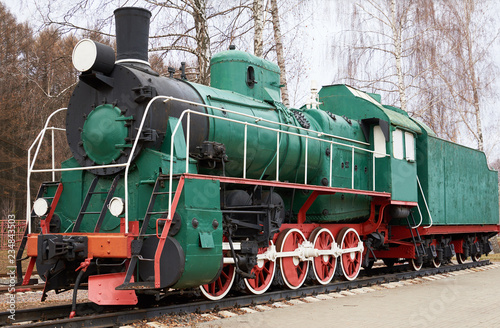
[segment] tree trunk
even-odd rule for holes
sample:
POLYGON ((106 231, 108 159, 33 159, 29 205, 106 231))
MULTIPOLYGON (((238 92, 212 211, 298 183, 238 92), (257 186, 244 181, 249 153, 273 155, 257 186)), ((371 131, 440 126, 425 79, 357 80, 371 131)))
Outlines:
POLYGON ((253 0, 253 7, 254 29, 254 52, 255 56, 262 57, 263 53, 263 30, 264 26, 263 15, 263 0, 253 0))
POLYGON ((464 7, 465 13, 466 26, 464 26, 464 31, 467 42, 467 67, 465 68, 469 70, 470 83, 473 99, 472 98, 473 103, 474 113, 473 112, 476 123, 477 133, 478 150, 484 151, 484 144, 482 128, 481 115, 479 100, 479 82, 476 76, 475 66, 475 62, 473 56, 474 49, 473 48, 471 32, 472 17, 472 13, 474 9, 474 1, 468 1, 464 7))
POLYGON ((209 85, 210 81, 210 61, 211 57, 210 42, 210 38, 208 32, 207 20, 206 15, 206 0, 193 0, 193 8, 194 12, 193 16, 195 24, 196 36, 197 45, 196 52, 198 59, 199 69, 200 73, 199 77, 198 82, 205 85, 209 85))
POLYGON ((402 68, 402 47, 401 30, 396 13, 396 0, 391 0, 390 8, 391 12, 391 27, 393 34, 393 39, 395 50, 394 54, 396 63, 396 70, 398 81, 398 90, 400 97, 400 105, 402 110, 407 111, 407 107, 406 90, 403 71, 402 68))
POLYGON ((276 43, 276 49, 278 65, 281 71, 280 84, 284 86, 281 88, 282 98, 282 102, 285 106, 289 106, 289 99, 286 80, 286 72, 284 54, 283 48, 282 37, 280 29, 280 22, 277 3, 277 0, 270 0, 273 26, 275 43, 276 43))

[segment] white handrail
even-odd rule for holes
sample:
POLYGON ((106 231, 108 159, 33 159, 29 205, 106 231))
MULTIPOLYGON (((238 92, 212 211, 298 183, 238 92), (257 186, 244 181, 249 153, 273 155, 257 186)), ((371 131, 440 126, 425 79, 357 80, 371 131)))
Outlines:
MULTIPOLYGON (((28 154, 27 158, 28 162, 27 175, 27 192, 26 219, 28 227, 28 233, 31 233, 31 202, 30 187, 30 183, 31 171, 32 171, 36 161, 46 130, 53 128, 48 128, 48 124, 54 115, 62 111, 67 110, 67 108, 60 108, 49 115, 43 128, 38 135, 28 150, 28 154), (38 141, 38 144, 35 153, 33 157, 33 161, 31 164, 31 152, 33 148, 38 141)), ((53 143, 51 146, 54 147, 53 143)))
MULTIPOLYGON (((302 130, 304 131, 318 133, 318 131, 307 129, 302 127, 284 123, 272 121, 251 115, 222 108, 183 99, 167 96, 167 100, 173 100, 179 102, 202 107, 214 109, 228 113, 230 113, 245 117, 250 118, 257 120, 256 122, 260 122, 260 121, 269 123, 298 130, 302 130)), ((337 139, 368 146, 371 144, 366 142, 365 142, 348 138, 335 135, 327 134, 319 131, 319 136, 323 136, 337 139)))
MULTIPOLYGON (((128 214, 129 210, 128 203, 128 175, 133 156, 134 153, 137 147, 138 142, 142 133, 143 128, 145 121, 150 109, 153 102, 159 99, 166 99, 169 97, 163 96, 156 96, 151 99, 148 103, 143 114, 140 125, 137 131, 137 134, 128 159, 125 168, 125 175, 124 185, 125 201, 124 199, 125 205, 125 233, 128 233, 128 225, 129 219, 128 214)), ((173 163, 172 159, 170 163, 173 163)), ((189 161, 188 157, 186 160, 189 161)), ((173 158, 173 154, 171 158, 173 158)), ((173 144, 172 149, 173 151, 173 144)), ((173 143, 173 138, 172 141, 173 143)))
MULTIPOLYGON (((279 182, 279 145, 281 133, 305 139, 305 168, 304 183, 307 184, 308 159, 308 145, 309 139, 328 143, 330 147, 330 178, 329 185, 332 186, 333 145, 350 148, 353 156, 352 186, 354 186, 354 154, 355 150, 371 153, 375 159, 375 151, 337 141, 318 138, 323 137, 345 141, 361 145, 370 145, 369 143, 310 130, 297 126, 269 120, 243 113, 169 96, 156 96, 149 101, 145 109, 129 156, 126 163, 83 167, 56 169, 54 159, 52 161, 52 169, 33 169, 45 134, 45 130, 66 130, 60 128, 48 127, 48 123, 55 114, 68 108, 58 109, 49 116, 44 127, 28 150, 27 204, 27 212, 26 217, 31 234, 31 220, 30 179, 31 173, 40 172, 51 172, 54 180, 56 172, 100 169, 102 168, 125 167, 124 191, 125 195, 125 233, 128 233, 129 207, 128 175, 134 154, 137 148, 139 139, 152 104, 157 100, 164 98, 163 102, 175 101, 234 114, 242 117, 251 118, 256 123, 246 122, 187 109, 182 112, 172 132, 171 139, 170 158, 173 158, 174 144, 174 138, 185 116, 187 116, 186 153, 186 163, 185 172, 189 173, 189 158, 191 114, 217 119, 244 125, 243 179, 247 177, 248 133, 248 126, 277 132, 276 178, 279 182), (256 124, 261 121, 277 125, 278 129, 256 124), (305 134, 283 130, 283 127, 306 132, 305 134), (31 151, 38 142, 36 151, 31 161, 31 151)), ((170 161, 169 206, 169 219, 174 214, 171 213, 173 180, 173 161, 170 161)), ((54 137, 52 137, 52 153, 54 156, 54 137)), ((373 170, 375 170, 375 161, 373 161, 373 170)))
POLYGON ((419 225, 421 225, 423 221, 423 217, 420 209, 418 204, 417 202, 417 206, 416 206, 420 216, 420 221, 418 225, 412 227, 412 229, 416 229, 417 228, 421 226, 419 225))
MULTIPOLYGON (((277 151, 279 152, 279 134, 283 133, 301 138, 305 138, 305 167, 304 184, 307 184, 308 152, 308 143, 309 139, 330 144, 331 153, 330 156, 331 162, 333 155, 333 145, 336 145, 351 148, 352 154, 352 185, 354 188, 354 152, 357 150, 373 154, 374 159, 376 154, 381 154, 372 150, 331 140, 321 139, 321 138, 280 129, 281 126, 289 127, 296 131, 300 127, 267 120, 254 116, 225 109, 172 97, 167 97, 164 102, 171 101, 175 101, 213 109, 226 113, 230 113, 244 117, 251 118, 255 123, 240 121, 234 119, 196 111, 189 109, 184 110, 181 114, 171 134, 171 141, 170 158, 173 158, 174 146, 174 139, 177 132, 182 123, 184 116, 187 116, 187 129, 190 130, 191 120, 191 114, 230 122, 238 124, 244 125, 244 141, 243 178, 246 178, 248 131, 248 126, 275 132, 277 133, 277 151), (278 129, 255 124, 261 121, 273 123, 274 125, 278 125, 278 129)), ((168 209, 169 217, 174 214, 171 214, 173 182, 173 162, 171 160, 169 174, 169 207, 168 209)), ((312 134, 339 139, 340 137, 322 133, 312 130, 301 128, 300 129, 312 134)), ((279 176, 279 154, 276 154, 277 164, 277 180, 279 176)), ((331 185, 331 180, 332 164, 330 164, 330 187, 331 185)), ((186 154, 189 155, 189 144, 186 144, 187 149, 186 154)), ((189 133, 185 138, 189 141, 189 133)), ((375 161, 373 161, 373 169, 375 169, 375 161)), ((185 161, 189 161, 188 155, 185 161)), ((382 154, 385 156, 391 156, 387 154, 382 154)), ((186 164, 186 172, 188 171, 186 164)), ((356 141, 348 139, 350 141, 356 141)))
MULTIPOLYGON (((429 215, 430 220, 430 224, 427 226, 422 227, 424 228, 428 228, 432 227, 433 223, 433 220, 431 215, 430 210, 427 203, 425 195, 421 186, 419 179, 417 174, 417 182, 425 204, 427 211, 429 215)), ((420 209, 419 210, 420 212, 420 209)))

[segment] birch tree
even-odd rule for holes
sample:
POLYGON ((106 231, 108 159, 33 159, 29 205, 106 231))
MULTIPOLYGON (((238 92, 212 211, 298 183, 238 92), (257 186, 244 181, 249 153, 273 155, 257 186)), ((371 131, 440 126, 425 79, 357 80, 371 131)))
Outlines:
POLYGON ((482 98, 486 93, 491 94, 491 85, 495 75, 490 73, 496 70, 490 58, 491 45, 498 40, 499 28, 494 22, 494 15, 489 1, 461 0, 438 2, 427 0, 407 1, 385 0, 367 0, 357 2, 354 7, 344 7, 343 15, 351 10, 351 30, 343 40, 347 45, 341 53, 337 47, 335 55, 341 54, 341 61, 346 59, 348 63, 342 71, 346 81, 358 87, 382 94, 385 102, 400 107, 411 115, 425 122, 440 136, 453 141, 466 143, 472 138, 476 140, 478 149, 484 150, 484 127, 481 120, 482 98))
POLYGON ((263 55, 263 42, 264 20, 264 7, 263 0, 253 0, 253 9, 254 31, 254 52, 255 56, 262 57, 263 55))
POLYGON ((289 101, 287 83, 286 71, 285 58, 283 46, 283 40, 281 32, 280 23, 280 19, 278 9, 277 0, 270 0, 273 28, 275 43, 277 58, 278 65, 280 69, 281 73, 280 80, 280 84, 284 86, 281 89, 282 102, 285 106, 289 106, 289 101))
POLYGON ((444 56, 434 56, 433 72, 439 77, 448 90, 449 104, 460 117, 463 124, 476 141, 479 150, 485 150, 484 143, 484 129, 482 117, 482 112, 485 105, 484 100, 485 95, 491 96, 493 91, 491 86, 494 80, 496 68, 491 59, 490 49, 498 39, 500 32, 498 25, 492 25, 492 20, 488 19, 493 8, 486 1, 468 0, 455 0, 439 3, 438 9, 440 14, 436 21, 440 37, 440 49, 444 56))

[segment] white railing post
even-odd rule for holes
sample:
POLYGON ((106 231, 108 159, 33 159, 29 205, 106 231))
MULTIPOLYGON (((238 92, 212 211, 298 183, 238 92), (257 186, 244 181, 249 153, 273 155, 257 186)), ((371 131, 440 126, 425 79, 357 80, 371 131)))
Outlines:
POLYGON ((376 157, 375 156, 375 152, 373 152, 372 155, 372 173, 373 187, 373 191, 377 190, 376 189, 376 183, 375 185, 376 179, 375 162, 376 157))
POLYGON ((148 103, 144 111, 140 125, 137 131, 137 134, 135 139, 128 159, 125 168, 124 179, 125 207, 125 233, 129 232, 128 222, 129 224, 129 210, 128 179, 128 175, 134 153, 136 149, 147 117, 150 109, 153 102, 159 99, 167 99, 168 102, 168 97, 164 96, 156 96, 151 99, 148 103))
POLYGON ((31 173, 30 168, 30 152, 31 148, 29 149, 27 153, 28 166, 27 171, 27 192, 26 213, 26 222, 28 229, 28 234, 31 234, 31 211, 30 182, 30 177, 31 173))
POLYGON ((187 114, 187 125, 186 144, 186 165, 185 172, 188 173, 189 173, 189 159, 190 141, 190 120, 191 116, 189 111, 187 114))
POLYGON ((306 136, 305 147, 305 171, 304 184, 307 184, 307 179, 308 161, 308 140, 309 140, 308 136, 306 136))
POLYGON ((278 129, 277 136, 277 143, 276 160, 276 180, 278 183, 279 179, 279 165, 280 159, 279 155, 280 147, 280 133, 278 129))
POLYGON ((248 124, 249 123, 245 122, 244 129, 244 142, 243 167, 243 178, 246 179, 246 175, 247 157, 247 144, 248 128, 248 124))
POLYGON ((332 179, 333 161, 333 143, 330 143, 330 163, 329 180, 329 187, 332 187, 332 179))
MULTIPOLYGON (((175 134, 177 133, 179 126, 180 126, 186 112, 188 113, 192 112, 188 109, 184 111, 183 111, 179 118, 177 123, 173 131, 171 136, 170 155, 169 179, 169 191, 168 196, 169 200, 168 205, 168 219, 172 219, 173 217, 173 213, 171 213, 172 207, 172 200, 173 178, 173 170, 174 144, 175 134)), ((167 98, 166 102, 172 100, 172 98, 167 98)))
POLYGON ((55 170, 54 172, 55 166, 55 157, 54 136, 54 129, 51 129, 51 138, 52 156, 52 170, 53 168, 52 175, 52 181, 55 181, 55 170))
POLYGON ((354 189, 354 172, 355 174, 354 167, 355 167, 354 164, 354 148, 351 148, 352 152, 351 150, 352 156, 351 160, 352 176, 352 188, 350 189, 354 189))

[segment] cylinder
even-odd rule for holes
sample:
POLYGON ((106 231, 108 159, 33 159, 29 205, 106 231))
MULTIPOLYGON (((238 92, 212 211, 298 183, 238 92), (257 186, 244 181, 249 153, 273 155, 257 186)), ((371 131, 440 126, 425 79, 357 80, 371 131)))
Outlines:
POLYGON ((117 60, 126 60, 130 59, 137 60, 148 61, 148 48, 149 28, 151 12, 143 8, 127 7, 122 7, 114 11, 116 27, 117 60))

